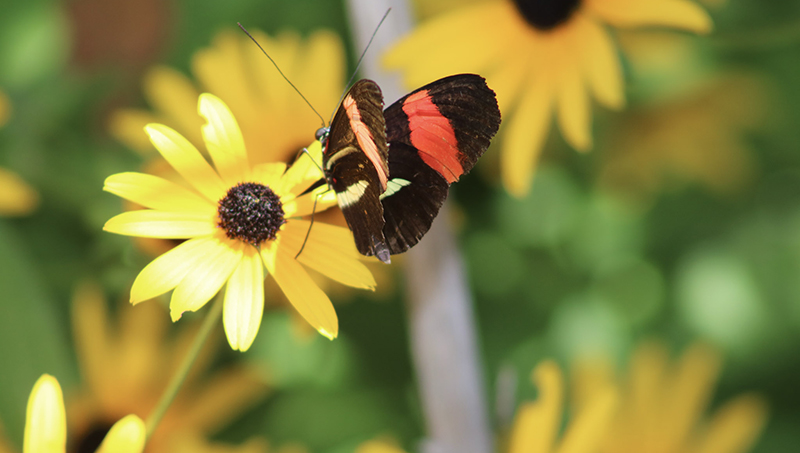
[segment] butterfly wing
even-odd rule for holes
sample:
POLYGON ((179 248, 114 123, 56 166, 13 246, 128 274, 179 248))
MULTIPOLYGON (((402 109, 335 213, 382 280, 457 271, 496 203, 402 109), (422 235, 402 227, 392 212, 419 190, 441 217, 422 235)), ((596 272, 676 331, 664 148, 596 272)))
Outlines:
POLYGON ((450 184, 469 171, 488 147, 500 124, 500 114, 495 95, 482 77, 472 74, 461 74, 440 79, 420 88, 400 99, 385 110, 386 132, 389 149, 389 178, 386 191, 380 196, 383 207, 384 228, 383 233, 391 254, 402 253, 417 243, 428 230, 447 196, 450 184))
POLYGON ((383 234, 384 222, 382 205, 380 199, 388 184, 388 158, 383 111, 383 99, 381 91, 377 84, 369 80, 359 80, 346 94, 333 119, 323 155, 323 163, 327 179, 337 196, 337 200, 349 227, 353 233, 357 249, 361 254, 377 256, 381 261, 388 263, 390 253, 383 234))

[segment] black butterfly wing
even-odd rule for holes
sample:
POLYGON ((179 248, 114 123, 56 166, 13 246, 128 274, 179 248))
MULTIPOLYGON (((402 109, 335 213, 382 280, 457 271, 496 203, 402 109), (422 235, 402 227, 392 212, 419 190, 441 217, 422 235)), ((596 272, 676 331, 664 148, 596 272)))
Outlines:
POLYGON ((384 111, 389 152, 389 179, 386 190, 381 196, 384 222, 383 233, 391 254, 402 253, 416 244, 428 230, 447 196, 450 184, 469 171, 488 147, 500 124, 500 114, 495 95, 480 75, 462 74, 440 79, 418 89, 394 103, 384 111))
POLYGON ((333 119, 323 155, 323 164, 328 182, 336 193, 338 203, 353 234, 358 252, 369 256, 374 255, 384 262, 390 262, 390 253, 383 234, 384 220, 380 196, 385 190, 388 180, 388 158, 383 111, 383 99, 381 91, 377 84, 369 80, 359 80, 346 94, 333 119))

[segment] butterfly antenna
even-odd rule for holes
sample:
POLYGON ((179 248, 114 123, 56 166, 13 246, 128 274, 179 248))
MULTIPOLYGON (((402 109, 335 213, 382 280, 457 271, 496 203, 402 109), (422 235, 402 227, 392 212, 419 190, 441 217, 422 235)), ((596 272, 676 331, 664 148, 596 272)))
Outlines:
POLYGON ((274 66, 280 74, 286 81, 299 95, 314 112, 318 116, 321 121, 323 127, 327 126, 324 119, 302 93, 289 79, 282 71, 275 61, 271 57, 263 48, 251 34, 245 29, 241 23, 237 22, 237 24, 242 31, 253 41, 274 66))
MULTIPOLYGON (((391 11, 391 8, 388 8, 379 22, 372 34, 368 42, 358 60, 355 69, 352 74, 345 87, 350 87, 363 61, 364 57, 372 43, 378 31, 385 20, 391 11)), ((342 95, 337 105, 340 105, 346 94, 347 90, 346 88, 345 91, 342 95)), ((331 118, 331 123, 332 121, 333 115, 331 118)))

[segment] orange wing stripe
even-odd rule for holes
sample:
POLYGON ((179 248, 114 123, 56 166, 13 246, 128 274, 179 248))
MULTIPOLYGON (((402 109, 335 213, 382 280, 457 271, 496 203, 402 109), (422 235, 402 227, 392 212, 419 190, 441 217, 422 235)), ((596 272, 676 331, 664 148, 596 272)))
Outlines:
POLYGON ((450 183, 457 181, 464 171, 459 159, 458 143, 453 128, 448 119, 441 114, 438 108, 432 101, 427 90, 423 90, 408 97, 402 107, 409 120, 409 125, 411 144, 419 150, 419 155, 424 162, 436 171, 450 183))
POLYGON ((372 163, 376 170, 382 187, 382 191, 386 191, 388 180, 388 176, 385 170, 375 142, 369 129, 363 121, 354 99, 348 94, 342 102, 350 121, 350 125, 354 133, 361 148, 372 163))

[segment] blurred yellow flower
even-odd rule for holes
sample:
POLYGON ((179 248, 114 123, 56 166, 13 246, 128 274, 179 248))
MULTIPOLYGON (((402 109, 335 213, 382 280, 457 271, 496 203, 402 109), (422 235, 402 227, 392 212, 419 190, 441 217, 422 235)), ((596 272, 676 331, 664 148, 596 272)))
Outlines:
MULTIPOLYGON (((539 396, 537 400, 523 403, 517 410, 509 440, 508 453, 587 453, 598 452, 598 445, 606 435, 618 404, 617 392, 610 385, 592 395, 591 400, 573 415, 562 432, 562 419, 565 408, 565 384, 561 370, 555 362, 547 360, 539 364, 532 373, 532 379, 538 390, 539 396)), ((355 453, 403 453, 399 448, 388 442, 379 440, 373 440, 362 444, 355 453)))
MULTIPOLYGON (((44 374, 36 382, 31 392, 28 402, 24 436, 23 453, 65 453, 67 444, 67 433, 66 412, 61 388, 57 380, 52 376, 44 374)), ((145 440, 145 426, 143 421, 135 415, 127 415, 115 423, 103 437, 98 453, 139 453, 143 451, 145 440)))
POLYGON ((532 374, 532 378, 539 392, 539 397, 536 401, 524 403, 518 408, 512 429, 508 453, 553 452, 586 453, 598 451, 597 446, 600 440, 605 437, 617 405, 617 394, 610 386, 599 390, 572 418, 563 434, 559 437, 564 409, 564 379, 560 369, 553 361, 544 361, 535 368, 532 374))
MULTIPOLYGON (((215 170, 188 140, 164 125, 150 124, 144 128, 156 148, 195 190, 190 190, 164 179, 141 173, 123 173, 108 177, 103 189, 150 209, 126 212, 110 219, 103 228, 107 231, 125 235, 188 240, 151 262, 137 277, 131 289, 131 302, 136 304, 173 290, 170 306, 172 320, 177 321, 185 311, 195 311, 204 305, 227 283, 222 321, 232 349, 244 351, 250 347, 259 328, 264 306, 264 266, 298 312, 321 334, 332 339, 338 335, 338 319, 329 298, 311 279, 303 264, 342 284, 372 290, 376 284, 370 272, 360 261, 349 229, 316 222, 299 257, 310 223, 299 218, 315 209, 320 212, 336 203, 334 194, 324 185, 305 193, 320 177, 319 170, 307 154, 289 168, 283 163, 269 163, 250 167, 244 141, 235 118, 220 98, 206 93, 200 96, 199 112, 208 121, 201 130, 215 170)), ((309 151, 320 158, 322 151, 316 141, 309 151)))
POLYGON ((616 46, 606 25, 617 27, 665 26, 702 33, 708 33, 712 26, 710 18, 699 6, 688 0, 570 0, 566 1, 494 0, 461 8, 439 16, 423 24, 389 51, 384 61, 389 69, 402 69, 407 86, 415 87, 442 76, 460 72, 480 72, 496 92, 501 111, 505 116, 501 148, 501 175, 507 191, 519 197, 526 194, 554 113, 565 140, 578 151, 592 148, 590 95, 609 108, 618 109, 624 105, 623 77, 616 46))
POLYGON ((635 352, 625 374, 616 379, 609 361, 602 359, 578 361, 573 374, 577 406, 593 399, 599 389, 606 389, 610 386, 618 388, 621 399, 620 411, 616 415, 599 451, 606 453, 658 452, 663 453, 740 453, 750 450, 764 426, 767 415, 766 405, 760 397, 752 394, 741 395, 725 403, 708 419, 705 414, 720 371, 721 361, 718 353, 708 346, 697 344, 692 346, 673 364, 669 364, 669 355, 663 345, 652 342, 642 344, 635 352))
MULTIPOLYGON (((152 412, 196 334, 196 328, 185 329, 173 336, 168 332, 169 324, 164 315, 164 309, 158 304, 148 304, 135 308, 123 303, 114 317, 110 317, 105 299, 97 285, 83 284, 75 292, 72 305, 72 318, 75 347, 84 384, 70 398, 68 416, 78 445, 84 447, 83 451, 91 451, 114 420, 125 414, 136 414, 144 418, 152 412)), ((184 386, 155 430, 147 445, 148 453, 171 452, 184 444, 203 445, 204 439, 224 427, 267 394, 267 388, 256 371, 240 367, 229 367, 209 376, 207 370, 213 357, 212 349, 206 349, 200 356, 184 386)), ((257 446, 261 441, 255 439, 244 445, 257 446)), ((243 449, 243 453, 260 451, 243 449)))
MULTIPOLYGON (((277 161, 289 162, 312 139, 317 128, 322 125, 319 119, 249 38, 238 29, 221 32, 215 37, 211 46, 196 53, 191 63, 198 85, 176 70, 165 67, 155 67, 144 78, 144 94, 155 111, 124 109, 114 114, 109 124, 112 135, 134 149, 147 152, 153 148, 140 131, 147 123, 161 123, 174 128, 196 146, 203 145, 199 131, 202 124, 196 113, 196 101, 201 90, 216 95, 227 104, 239 122, 252 165, 277 161)), ((303 41, 296 33, 285 32, 274 38, 254 30, 253 35, 315 108, 321 112, 333 112, 343 91, 345 63, 344 48, 338 35, 327 31, 317 31, 303 41)))
MULTIPOLYGON (((0 168, 0 216, 20 216, 29 214, 36 209, 39 203, 39 195, 35 190, 17 175, 5 169, 0 168)), ((11 111, 11 105, 7 96, 4 92, 0 91, 0 127, 4 126, 10 117, 11 111)))
POLYGON ((747 133, 767 124, 769 94, 766 82, 755 75, 729 70, 722 72, 709 65, 706 57, 690 37, 663 32, 619 33, 620 46, 629 58, 631 71, 640 84, 643 101, 618 118, 619 122, 608 130, 603 146, 599 179, 601 184, 636 202, 646 203, 658 192, 697 183, 718 194, 729 194, 741 189, 752 180, 755 166, 744 137, 747 133))
POLYGON ((754 129, 764 122, 765 115, 763 87, 757 78, 733 74, 710 77, 703 83, 669 99, 661 99, 633 109, 621 118, 620 127, 613 128, 602 157, 599 183, 636 202, 646 202, 657 192, 681 187, 688 183, 698 183, 717 193, 730 194, 743 188, 753 177, 754 163, 743 136, 748 131, 754 129))

